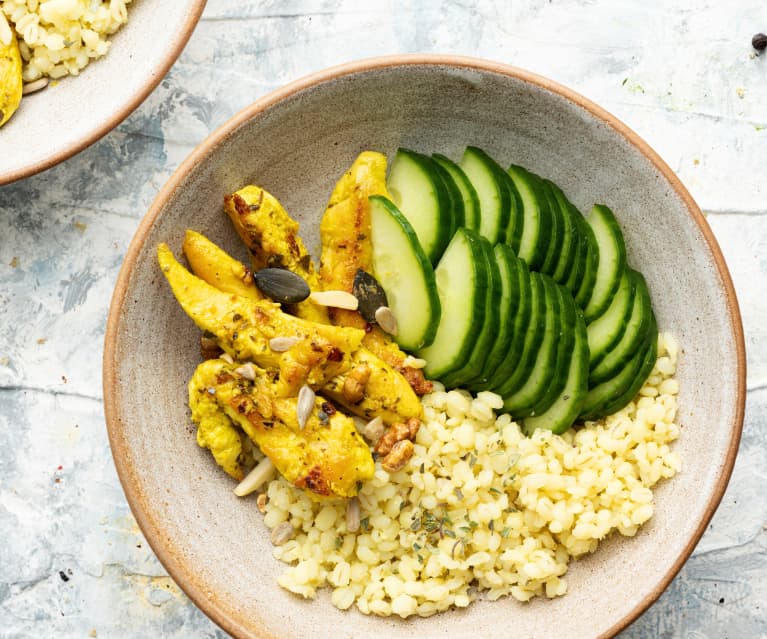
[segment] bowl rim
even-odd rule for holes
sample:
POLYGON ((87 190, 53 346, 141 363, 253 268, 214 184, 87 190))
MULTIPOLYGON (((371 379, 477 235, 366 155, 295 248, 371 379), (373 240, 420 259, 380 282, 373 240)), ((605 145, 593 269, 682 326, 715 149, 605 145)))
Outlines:
POLYGON ((86 136, 68 145, 40 161, 13 169, 0 174, 0 187, 44 171, 74 156, 99 140, 116 127, 134 111, 138 108, 166 75, 185 47, 200 19, 208 0, 188 0, 190 9, 188 15, 175 36, 173 45, 136 93, 116 110, 110 117, 90 131, 86 136))
MULTIPOLYGON (((150 546, 173 579, 205 614, 225 631, 238 638, 255 636, 244 625, 246 617, 227 608, 215 593, 206 592, 192 570, 173 549, 173 542, 163 536, 161 522, 152 519, 143 506, 146 499, 139 480, 127 459, 126 448, 121 436, 120 409, 114 393, 117 378, 116 345, 121 312, 132 272, 149 233, 168 200, 191 171, 204 160, 208 153, 246 122, 284 99, 317 85, 360 73, 402 66, 442 66, 501 74, 551 92, 582 108, 611 128, 643 154, 676 191, 702 234, 715 263, 723 289, 735 342, 737 363, 735 403, 729 444, 721 471, 701 520, 678 557, 666 572, 658 578, 656 585, 638 601, 628 613, 600 635, 600 639, 612 637, 632 623, 657 600, 688 559, 705 531, 723 496, 731 476, 742 433, 746 394, 746 360, 744 335, 740 310, 731 276, 718 243, 701 210, 675 173, 641 137, 616 117, 584 96, 544 76, 510 65, 480 58, 445 54, 413 53, 366 58, 330 67, 304 76, 265 95, 227 120, 197 146, 181 164, 160 191, 139 225, 129 246, 117 279, 107 318, 103 359, 103 387, 105 418, 114 462, 129 505, 150 546)), ((261 637, 272 637, 265 630, 259 630, 261 637)))

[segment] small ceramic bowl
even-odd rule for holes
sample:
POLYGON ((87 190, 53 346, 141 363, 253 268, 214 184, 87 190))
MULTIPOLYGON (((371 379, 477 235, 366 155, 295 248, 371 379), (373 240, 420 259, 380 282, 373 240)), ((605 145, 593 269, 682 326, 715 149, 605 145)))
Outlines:
POLYGON ((117 284, 108 321, 104 365, 105 411, 115 462, 131 507, 147 539, 171 575, 200 608, 234 637, 389 637, 609 637, 631 623, 660 595, 691 553, 721 499, 733 465, 742 426, 745 392, 744 340, 736 298, 722 255, 703 215, 671 170, 641 139, 604 110, 566 88, 522 70, 480 60, 435 56, 406 56, 357 62, 310 76, 269 95, 234 117, 193 152, 160 193, 132 241, 117 284), (241 246, 222 211, 223 195, 254 182, 274 193, 302 223, 302 234, 316 249, 318 221, 334 181, 363 149, 393 153, 398 146, 459 157, 466 144, 478 145, 505 164, 514 161, 556 181, 583 211, 597 200, 612 206, 623 228, 631 262, 648 280, 660 329, 672 332, 680 344, 678 421, 682 435, 674 447, 684 461, 681 474, 656 486, 656 513, 634 538, 610 537, 594 554, 570 564, 568 595, 553 600, 476 602, 467 609, 404 621, 335 610, 326 592, 309 602, 281 590, 275 579, 286 567, 273 558, 269 537, 253 501, 233 496, 231 481, 197 445, 186 405, 186 384, 198 360, 198 331, 176 303, 156 263, 156 245, 166 241, 178 255, 186 227, 197 229, 233 252, 241 246))
POLYGON ((112 44, 107 55, 91 63, 77 76, 64 77, 41 91, 24 97, 18 110, 0 130, 0 186, 47 169, 81 151, 109 132, 139 106, 165 75, 180 54, 198 22, 207 0, 134 0, 128 7, 128 22, 110 38, 112 44))

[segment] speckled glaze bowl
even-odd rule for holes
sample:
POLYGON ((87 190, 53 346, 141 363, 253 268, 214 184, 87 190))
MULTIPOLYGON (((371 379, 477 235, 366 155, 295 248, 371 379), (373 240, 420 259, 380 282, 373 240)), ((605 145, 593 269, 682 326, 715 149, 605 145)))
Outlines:
POLYGON ((133 0, 128 7, 128 22, 110 38, 112 43, 108 54, 90 64, 77 76, 66 77, 38 92, 24 97, 18 110, 0 130, 0 186, 31 175, 51 167, 88 147, 114 128, 139 106, 165 75, 180 54, 193 31, 207 0, 133 0))
POLYGON ((479 60, 436 56, 408 56, 361 61, 312 75, 268 95, 230 120, 192 153, 167 184, 144 219, 130 247, 116 287, 108 321, 104 366, 105 411, 115 462, 132 510, 152 547, 175 580, 204 612, 234 637, 328 637, 573 638, 610 637, 633 621, 658 597, 689 556, 718 505, 731 472, 741 432, 745 393, 744 341, 737 302, 721 252, 701 212, 667 165, 637 136, 607 112, 568 89, 519 69, 479 60), (302 223, 302 234, 316 250, 318 220, 334 182, 362 149, 373 149, 392 154, 399 145, 458 158, 466 144, 477 144, 504 163, 512 160, 556 181, 582 210, 598 199, 615 209, 625 234, 630 260, 648 279, 661 331, 672 331, 682 348, 678 369, 681 437, 675 446, 685 465, 679 476, 656 486, 656 516, 633 538, 610 537, 595 554, 570 564, 568 595, 554 600, 476 602, 467 609, 421 619, 379 618, 333 608, 326 592, 307 602, 277 587, 276 578, 285 567, 272 557, 269 537, 253 500, 235 498, 231 481, 197 445, 186 405, 186 384, 198 360, 198 331, 176 303, 155 261, 156 244, 167 241, 178 255, 184 230, 190 226, 242 256, 241 246, 222 211, 222 196, 252 181, 272 191, 302 223))

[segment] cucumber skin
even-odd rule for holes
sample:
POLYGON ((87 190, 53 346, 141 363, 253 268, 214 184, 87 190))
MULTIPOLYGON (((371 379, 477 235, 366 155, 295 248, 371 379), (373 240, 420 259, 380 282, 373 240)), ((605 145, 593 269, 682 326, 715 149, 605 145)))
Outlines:
POLYGON ((560 188, 550 180, 544 179, 560 210, 561 218, 564 222, 563 239, 560 258, 552 275, 553 279, 560 284, 565 283, 574 266, 577 254, 577 247, 580 237, 576 221, 572 216, 571 205, 560 188))
POLYGON ((378 195, 371 195, 369 199, 372 207, 378 204, 386 210, 389 214, 399 225, 410 243, 410 247, 423 275, 424 281, 423 289, 426 295, 424 302, 432 311, 431 318, 418 344, 412 343, 404 344, 399 342, 395 336, 395 341, 405 349, 414 350, 431 344, 435 336, 441 315, 441 307, 438 295, 434 273, 431 263, 424 252, 412 227, 404 216, 388 198, 378 195))
POLYGON ((481 375, 488 355, 493 345, 495 336, 498 335, 500 308, 496 300, 500 294, 500 275, 490 242, 486 238, 479 236, 483 249, 483 255, 488 271, 488 284, 481 331, 467 363, 462 367, 454 372, 444 376, 442 380, 446 387, 456 388, 481 375))
POLYGON ((599 249, 593 231, 581 213, 573 207, 574 215, 578 215, 575 219, 580 231, 584 253, 579 282, 574 282, 571 288, 576 303, 581 309, 585 309, 593 291, 596 279, 599 256, 599 249))
MULTIPOLYGON (((423 249, 433 266, 438 262, 452 236, 451 232, 452 224, 452 210, 450 205, 449 194, 446 187, 431 158, 423 154, 403 148, 398 148, 387 182, 387 187, 389 186, 398 158, 404 158, 417 166, 422 172, 428 176, 433 188, 438 210, 438 217, 435 235, 429 246, 425 246, 421 243, 423 249)), ((407 220, 409 212, 401 210, 396 202, 393 202, 407 220)), ((398 189, 389 189, 393 191, 398 189)))
MULTIPOLYGON (((475 289, 476 293, 471 308, 467 311, 474 317, 481 316, 485 307, 489 275, 481 262, 482 254, 482 249, 480 237, 476 232, 464 227, 456 232, 451 242, 458 241, 460 237, 464 238, 471 252, 472 259, 471 263, 476 266, 474 276, 476 280, 475 289)), ((439 326, 437 326, 434 340, 430 346, 418 351, 418 356, 426 359, 427 363, 424 372, 430 379, 439 379, 466 364, 471 354, 474 344, 468 335, 453 358, 451 362, 443 364, 441 368, 434 369, 434 360, 427 351, 434 343, 439 335, 439 326)), ((446 309, 442 309, 442 317, 445 317, 446 309)), ((435 285, 434 290, 438 296, 438 290, 435 285)), ((449 252, 450 246, 449 244, 445 253, 449 252)), ((439 266, 439 264, 435 270, 436 277, 439 266)), ((442 298, 438 299, 442 306, 442 298)))
POLYGON ((451 239, 457 229, 465 225, 464 201, 460 190, 450 172, 439 163, 432 158, 433 165, 437 173, 442 180, 447 192, 451 205, 451 212, 450 216, 451 226, 449 234, 451 239))
POLYGON ((432 157, 434 161, 451 175, 462 196, 463 204, 463 220, 459 227, 465 226, 469 228, 477 228, 479 224, 479 203, 476 191, 468 178, 463 171, 460 166, 445 156, 440 154, 434 154, 432 157))
POLYGON ((628 275, 628 271, 624 271, 618 288, 609 307, 602 315, 587 326, 589 336, 590 358, 590 370, 594 369, 620 340, 625 332, 633 307, 635 295, 635 286, 634 279, 628 275), (610 314, 621 314, 618 318, 612 317, 611 327, 615 329, 615 324, 618 324, 617 330, 603 339, 602 343, 592 344, 591 336, 593 331, 599 330, 599 324, 610 320, 610 314), (628 299, 625 306, 621 309, 620 304, 625 301, 622 295, 627 295, 628 299))
POLYGON ((564 233, 565 221, 557 203, 555 197, 548 184, 541 178, 535 174, 531 174, 535 178, 539 185, 540 192, 544 198, 550 221, 551 231, 548 247, 544 260, 541 266, 541 271, 552 277, 557 268, 560 259, 562 255, 562 250, 564 239, 564 233))
POLYGON ((549 409, 545 412, 523 420, 523 429, 526 435, 531 436, 536 429, 550 430, 555 434, 561 434, 568 430, 576 421, 587 393, 588 360, 589 356, 585 322, 581 309, 576 307, 576 316, 573 348, 567 374, 568 378, 564 389, 549 409))
MULTIPOLYGON (((615 240, 617 251, 617 263, 615 267, 617 275, 604 292, 601 299, 593 297, 598 290, 596 285, 599 280, 599 274, 602 267, 603 252, 597 238, 596 243, 599 247, 599 258, 597 266, 597 275, 594 287, 584 308, 584 315, 588 324, 602 315, 609 305, 618 287, 622 275, 626 267, 626 250, 622 232, 616 218, 610 209, 603 205, 593 205, 587 224, 594 230, 593 222, 601 221, 603 225, 609 228, 610 237, 615 240)), ((596 238, 596 231, 593 232, 596 238)))
MULTIPOLYGON (((511 208, 511 194, 504 179, 503 170, 492 157, 478 147, 467 146, 460 165, 462 169, 466 157, 472 157, 481 164, 492 177, 494 181, 499 204, 498 217, 493 225, 494 231, 486 235, 482 230, 483 220, 487 215, 482 209, 482 203, 477 190, 480 205, 479 226, 476 230, 482 234, 493 244, 505 239, 510 222, 511 208)), ((470 183, 472 178, 468 176, 470 183)))

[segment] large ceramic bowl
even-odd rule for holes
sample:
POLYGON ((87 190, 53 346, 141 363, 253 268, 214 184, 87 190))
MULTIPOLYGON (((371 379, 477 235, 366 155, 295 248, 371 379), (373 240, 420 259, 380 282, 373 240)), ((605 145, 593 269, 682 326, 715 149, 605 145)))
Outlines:
POLYGON ((38 173, 76 154, 109 132, 138 107, 165 75, 182 51, 201 15, 207 0, 134 0, 128 6, 128 22, 110 38, 112 45, 107 55, 91 63, 77 76, 64 78, 41 91, 24 97, 18 111, 0 130, 0 185, 38 173))
POLYGON ((134 237, 117 283, 107 327, 104 373, 106 419, 116 465, 131 507, 147 539, 171 575, 200 608, 234 637, 451 637, 608 637, 628 625, 658 597, 690 554, 720 501, 732 468, 742 426, 745 376, 744 342, 736 297, 718 246, 698 207, 665 163, 634 133, 601 108, 562 86, 519 69, 478 60, 435 56, 415 56, 366 60, 310 76, 269 95, 234 117, 192 153, 161 192, 134 237), (477 602, 465 610, 403 621, 335 610, 326 593, 310 603, 283 591, 274 582, 285 566, 272 558, 269 537, 253 502, 233 496, 231 482, 196 443, 185 402, 185 386, 198 360, 198 331, 177 305, 155 261, 156 244, 167 241, 178 255, 185 227, 200 230, 232 251, 241 246, 222 212, 222 196, 252 181, 272 191, 301 222, 303 237, 316 238, 318 219, 335 180, 363 148, 392 153, 400 146, 457 157, 468 143, 478 145, 503 162, 515 161, 555 180, 581 209, 598 200, 613 206, 623 227, 632 264, 647 276, 661 330, 673 332, 683 349, 678 372, 681 437, 675 447, 685 466, 679 475, 656 486, 657 513, 635 538, 612 537, 594 554, 569 565, 569 594, 555 600, 477 602))

